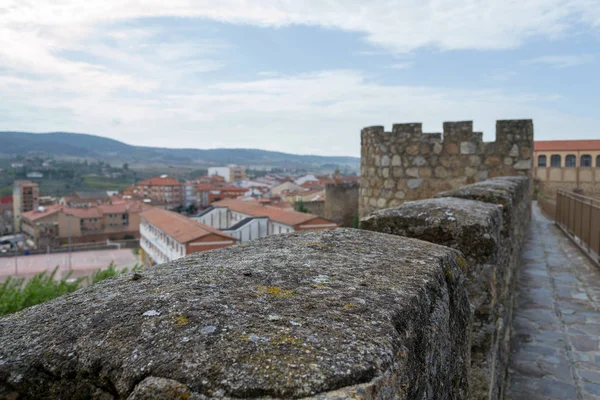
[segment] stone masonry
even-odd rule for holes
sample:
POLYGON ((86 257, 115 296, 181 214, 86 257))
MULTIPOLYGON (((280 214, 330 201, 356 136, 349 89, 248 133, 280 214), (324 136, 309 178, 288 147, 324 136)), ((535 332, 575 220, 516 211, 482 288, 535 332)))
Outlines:
POLYGON ((499 400, 504 398, 510 350, 510 337, 515 295, 515 282, 523 241, 526 235, 531 212, 531 195, 530 180, 526 177, 500 177, 465 186, 460 189, 438 194, 437 198, 408 202, 398 207, 374 212, 361 220, 360 227, 366 229, 424 240, 454 248, 464 253, 468 266, 467 290, 474 313, 471 337, 470 397, 474 399, 488 399, 499 400))
POLYGON ((164 398, 196 399, 253 398, 377 399, 463 399, 501 396, 506 368, 506 349, 512 297, 512 269, 528 220, 529 193, 526 176, 490 179, 425 201, 405 204, 399 209, 381 211, 365 226, 382 232, 350 229, 299 232, 268 237, 205 253, 199 253, 142 271, 121 275, 0 319, 0 397, 41 399, 52 398, 120 398, 132 400, 164 398))
POLYGON ((0 397, 31 399, 221 399, 226 398, 413 399, 468 399, 469 325, 471 314, 465 286, 465 261, 457 250, 423 241, 350 228, 276 235, 213 251, 196 254, 152 268, 112 278, 26 310, 0 318, 0 397))
POLYGON ((443 133, 423 134, 421 123, 394 124, 391 132, 385 132, 383 125, 364 128, 361 133, 361 173, 359 203, 360 216, 364 216, 375 210, 398 206, 405 201, 416 200, 433 197, 435 193, 459 188, 464 185, 500 176, 530 175, 532 170, 533 148, 533 120, 499 120, 496 124, 496 142, 482 142, 482 132, 473 132, 472 121, 458 122, 444 122, 443 133))
POLYGON ((327 183, 326 188, 325 213, 325 218, 332 220, 343 227, 353 227, 353 224, 358 207, 359 185, 357 182, 342 182, 338 183, 327 183))

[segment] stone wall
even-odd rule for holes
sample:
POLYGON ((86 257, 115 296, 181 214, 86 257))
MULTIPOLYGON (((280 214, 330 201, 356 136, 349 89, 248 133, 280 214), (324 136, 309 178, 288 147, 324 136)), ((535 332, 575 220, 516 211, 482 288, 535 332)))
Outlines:
POLYGON ((325 218, 332 220, 343 227, 353 227, 355 216, 358 209, 359 185, 357 182, 344 182, 340 183, 329 183, 326 185, 325 206, 325 218))
POLYGON ((382 126, 376 126, 363 129, 361 133, 361 172, 359 206, 361 216, 365 216, 372 211, 397 206, 406 201, 428 198, 439 192, 458 188, 464 185, 499 176, 530 175, 532 167, 533 139, 533 124, 531 120, 501 120, 496 122, 496 141, 488 143, 482 142, 482 132, 473 132, 472 122, 447 122, 443 124, 443 134, 423 134, 421 123, 401 124, 394 124, 391 132, 386 132, 382 126))
POLYGON ((474 313, 471 338, 470 396, 475 399, 503 399, 510 349, 510 331, 513 311, 516 273, 531 211, 531 180, 527 177, 500 177, 465 186, 461 189, 437 194, 437 198, 404 203, 399 207, 376 211, 360 221, 360 227, 365 229, 420 239, 457 249, 465 256, 468 266, 468 294, 474 313))
POLYGON ((303 202, 304 207, 309 210, 310 213, 315 215, 320 216, 325 218, 325 201, 323 200, 316 200, 318 201, 303 202))
POLYGON ((536 184, 539 194, 549 199, 555 200, 557 191, 562 190, 572 191, 575 189, 580 189, 583 195, 594 197, 600 197, 600 182, 580 182, 578 185, 577 182, 567 182, 545 181, 536 180, 536 184))
POLYGON ((190 255, 177 261, 109 279, 59 298, 0 319, 0 395, 31 399, 70 398, 126 399, 290 398, 466 399, 468 394, 469 333, 471 313, 466 290, 466 262, 456 250, 423 241, 350 228, 276 235, 218 250, 190 255))

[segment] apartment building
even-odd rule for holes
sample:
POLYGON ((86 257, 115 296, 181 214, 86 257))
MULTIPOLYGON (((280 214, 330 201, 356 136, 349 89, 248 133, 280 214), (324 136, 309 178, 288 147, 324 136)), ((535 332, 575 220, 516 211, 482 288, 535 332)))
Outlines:
POLYGON ((235 165, 229 165, 225 167, 210 167, 208 171, 208 175, 211 176, 217 175, 223 177, 227 183, 242 181, 246 179, 246 169, 242 167, 235 165))
POLYGON ((557 189, 570 189, 579 188, 587 195, 600 195, 600 140, 560 140, 556 141, 534 141, 534 177, 541 183, 544 193, 550 197, 554 197, 557 189))
POLYGON ((197 221, 230 234, 241 242, 271 235, 306 230, 328 229, 337 228, 337 224, 320 216, 262 204, 256 201, 245 201, 228 199, 213 203, 211 207, 194 217, 197 221))
POLYGON ((5 196, 0 198, 0 236, 14 232, 13 204, 13 196, 5 196))
POLYGON ((154 265, 171 261, 193 253, 225 247, 235 244, 237 240, 233 237, 182 215, 171 211, 154 208, 141 213, 141 220, 140 231, 141 237, 140 244, 142 251, 142 262, 146 265, 154 265))
POLYGON ((13 191, 13 210, 14 228, 15 232, 20 232, 21 228, 21 217, 22 213, 30 211, 37 208, 39 204, 38 200, 39 196, 39 185, 27 180, 18 180, 14 182, 13 191))
POLYGON ((46 246, 41 243, 42 239, 49 243, 50 239, 43 236, 49 232, 49 227, 56 225, 56 243, 67 243, 70 238, 71 244, 104 242, 108 239, 116 240, 139 237, 140 213, 150 208, 142 203, 130 201, 131 202, 122 201, 117 203, 100 205, 93 207, 70 207, 59 205, 53 205, 46 207, 40 207, 22 214, 22 230, 35 247, 46 246))
POLYGON ((165 203, 168 208, 175 208, 183 204, 184 200, 183 185, 177 179, 165 175, 158 177, 154 177, 147 180, 138 182, 136 185, 137 195, 145 199, 150 199, 159 203, 165 203))
POLYGON ((59 204, 70 207, 79 208, 92 207, 106 202, 109 200, 109 196, 106 191, 90 192, 83 192, 79 191, 74 193, 70 196, 64 196, 59 200, 59 204))

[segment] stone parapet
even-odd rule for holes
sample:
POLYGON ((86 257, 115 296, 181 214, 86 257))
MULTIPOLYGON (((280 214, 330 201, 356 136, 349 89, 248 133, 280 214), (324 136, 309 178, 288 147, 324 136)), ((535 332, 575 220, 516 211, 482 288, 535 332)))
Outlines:
POLYGON ((214 251, 199 253, 145 270, 111 278, 68 295, 0 319, 0 395, 34 399, 62 398, 183 399, 234 398, 323 398, 466 399, 468 395, 469 333, 471 313, 466 290, 467 261, 454 249, 419 240, 360 230, 341 229, 277 235, 214 251))
POLYGON ((471 337, 470 397, 476 399, 503 399, 510 349, 510 331, 513 312, 516 274, 523 244, 531 214, 531 181, 528 176, 520 177, 500 177, 465 186, 459 189, 438 194, 437 198, 404 203, 398 207, 376 211, 361 220, 360 228, 424 240, 459 250, 465 257, 468 263, 467 291, 474 313, 471 337))

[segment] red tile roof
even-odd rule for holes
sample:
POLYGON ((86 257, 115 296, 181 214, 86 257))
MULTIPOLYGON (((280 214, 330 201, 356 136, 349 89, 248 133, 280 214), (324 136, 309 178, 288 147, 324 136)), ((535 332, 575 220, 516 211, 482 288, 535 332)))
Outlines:
POLYGON ((13 202, 13 196, 9 195, 10 196, 5 196, 1 198, 0 199, 0 204, 12 204, 13 202))
POLYGON ((147 180, 138 182, 136 186, 178 186, 182 184, 176 179, 172 177, 154 177, 147 180))
POLYGON ((139 202, 135 201, 120 201, 116 202, 113 202, 113 204, 105 204, 98 206, 103 214, 122 214, 128 212, 132 213, 136 213, 144 211, 151 208, 151 206, 145 205, 139 202))
POLYGON ((31 221, 35 221, 46 217, 56 213, 62 209, 62 206, 56 205, 52 205, 47 207, 42 207, 43 212, 39 211, 39 208, 21 214, 22 218, 31 221))
POLYGON ((83 219, 98 218, 102 217, 99 211, 96 207, 82 208, 78 208, 64 207, 63 205, 62 210, 65 214, 74 216, 83 219))
POLYGON ((197 184, 196 187, 197 191, 207 191, 218 190, 219 188, 219 187, 211 183, 199 183, 201 184, 197 184))
POLYGON ((228 239, 236 240, 235 238, 223 232, 213 228, 174 212, 157 208, 153 208, 140 214, 140 216, 151 224, 155 226, 180 243, 184 244, 196 239, 212 234, 218 235, 228 239))
POLYGON ((558 140, 554 141, 534 141, 534 151, 585 151, 600 150, 600 140, 558 140))
POLYGON ((317 215, 303 213, 291 210, 288 210, 277 207, 262 205, 254 201, 245 201, 226 199, 213 203, 213 206, 226 207, 233 211, 239 212, 244 214, 251 215, 256 217, 265 216, 273 221, 287 225, 294 226, 307 222, 314 219, 319 218, 317 215))

